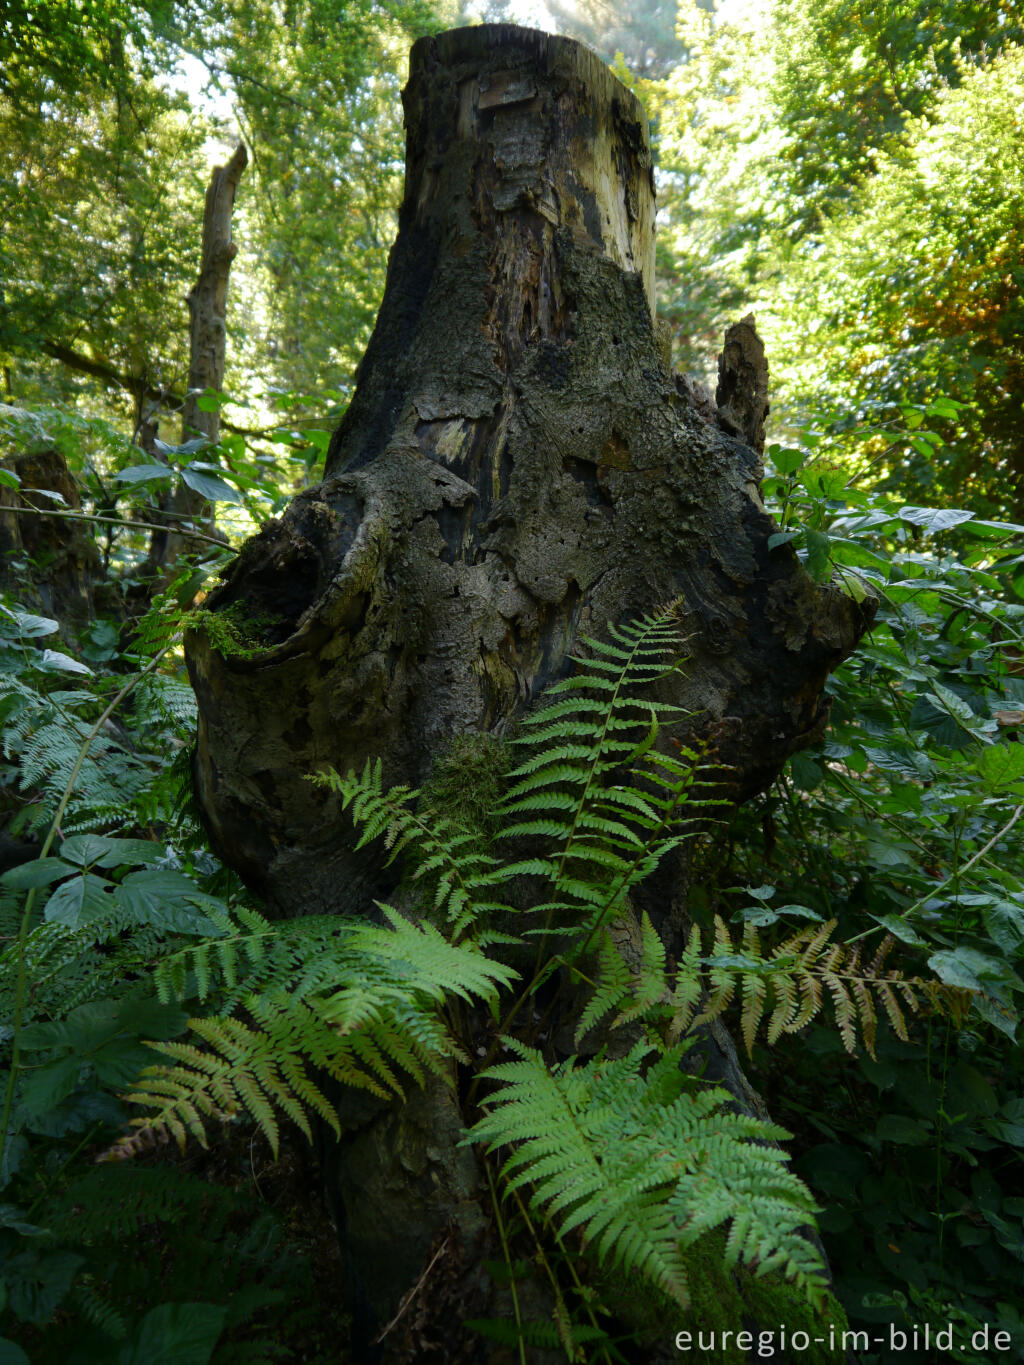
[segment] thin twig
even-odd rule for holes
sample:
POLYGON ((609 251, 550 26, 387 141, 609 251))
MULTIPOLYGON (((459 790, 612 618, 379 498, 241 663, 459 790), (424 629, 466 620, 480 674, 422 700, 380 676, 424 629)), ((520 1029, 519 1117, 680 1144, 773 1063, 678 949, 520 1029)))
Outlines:
MULTIPOLYGON (((95 514, 37 508, 32 506, 10 507, 0 508, 0 513, 27 514, 91 522, 135 529, 142 529, 165 532, 171 529, 166 525, 139 521, 105 517, 95 514)), ((182 533, 186 538, 200 540, 226 548, 224 540, 198 531, 182 529, 182 533)), ((166 513, 176 519, 184 518, 186 514, 166 513)))
MULTIPOLYGON (((905 922, 928 901, 942 894, 955 881, 959 883, 967 872, 988 854, 992 849, 1013 827, 1024 813, 1024 805, 1018 805, 1009 820, 962 868, 957 868, 939 886, 931 888, 898 917, 901 921, 905 922)), ((877 925, 846 941, 847 947, 882 929, 884 925, 877 925)))
POLYGON ((959 871, 957 875, 961 878, 994 847, 996 843, 1008 833, 1024 813, 1024 805, 1018 805, 1010 819, 959 871))
POLYGON ((449 1239, 447 1234, 416 1282, 404 1296, 393 1318, 372 1341, 370 1345, 378 1345, 390 1332, 404 1315, 427 1279, 436 1262, 447 1248, 449 1239))

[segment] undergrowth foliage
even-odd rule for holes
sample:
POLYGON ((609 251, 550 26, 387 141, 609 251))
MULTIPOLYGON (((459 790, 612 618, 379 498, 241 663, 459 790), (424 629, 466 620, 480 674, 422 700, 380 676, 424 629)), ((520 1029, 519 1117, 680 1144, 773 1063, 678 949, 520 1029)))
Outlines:
POLYGON ((642 1278, 681 1307, 688 1305, 687 1248, 726 1225, 726 1263, 783 1276, 818 1305, 827 1285, 817 1252, 804 1233, 815 1204, 776 1143, 784 1130, 736 1111, 729 1093, 694 1077, 681 1065, 696 1028, 723 1014, 739 989, 747 1048, 766 1018, 769 1038, 804 1027, 830 997, 844 1044, 873 1046, 877 1001, 897 1031, 904 1031, 902 1007, 962 1007, 961 995, 883 967, 884 950, 862 965, 858 950, 831 942, 834 922, 800 932, 764 952, 752 926, 737 945, 720 919, 706 946, 696 925, 681 960, 669 971, 664 945, 646 915, 638 918, 632 896, 663 860, 717 815, 726 777, 703 748, 658 740, 685 713, 649 692, 682 664, 679 606, 673 603, 648 618, 610 631, 610 641, 587 640, 574 675, 552 686, 513 744, 520 758, 508 775, 488 834, 445 813, 408 787, 387 788, 380 761, 343 776, 331 771, 313 779, 339 795, 359 831, 358 848, 379 841, 387 861, 401 860, 406 873, 399 906, 380 905, 381 925, 312 919, 271 926, 250 911, 218 921, 218 934, 164 958, 155 977, 163 1001, 215 994, 229 1009, 190 1021, 194 1041, 156 1044, 174 1063, 149 1066, 127 1098, 151 1111, 106 1156, 125 1157, 167 1136, 205 1140, 208 1123, 245 1111, 277 1151, 282 1115, 310 1135, 309 1111, 338 1129, 317 1075, 388 1097, 432 1073, 453 1083, 456 1065, 475 1070, 483 1110, 466 1139, 504 1157, 501 1174, 506 1199, 525 1187, 529 1205, 556 1240, 576 1232, 595 1259, 642 1278), (560 1060, 536 1048, 536 1000, 545 982, 548 992, 585 991, 577 1038, 592 1055, 560 1060), (459 1004, 487 1007, 494 1022, 493 1041, 482 1062, 475 1056, 459 1004), (608 1053, 622 1029, 627 1055, 608 1053))
MULTIPOLYGON (((671 733, 689 718, 662 696, 685 651, 678 603, 584 643, 573 674, 552 686, 505 751, 485 820, 430 792, 387 786, 381 762, 310 778, 338 795, 365 848, 376 844, 403 874, 393 905, 380 905, 378 922, 317 917, 272 924, 235 894, 190 828, 183 766, 168 768, 155 756, 192 719, 187 688, 157 666, 172 638, 165 611, 139 633, 147 651, 105 706, 86 688, 70 700, 59 683, 78 661, 44 663, 47 620, 9 611, 5 743, 25 799, 24 831, 49 830, 37 857, 0 875, 0 905, 14 943, 0 959, 0 984, 16 1021, 3 1175, 25 1184, 57 1132, 100 1149, 107 1164, 92 1176, 56 1186, 45 1231, 13 1204, 3 1236, 32 1248, 5 1263, 14 1312, 43 1327, 60 1303, 73 1304, 98 1342, 179 1339, 185 1303, 212 1343, 224 1336, 231 1312, 189 1290, 140 1318, 111 1279, 95 1272, 97 1250, 121 1226, 94 1202, 108 1188, 171 1235, 189 1198, 216 1199, 207 1187, 122 1160, 157 1157, 168 1142, 208 1144, 211 1126, 245 1116, 279 1153, 284 1123, 312 1138, 314 1121, 339 1131, 326 1080, 393 1100, 432 1077, 468 1088, 467 1135, 496 1184, 496 1217, 526 1229, 550 1278, 557 1308, 553 1322, 478 1323, 479 1330, 517 1344, 560 1343, 570 1358, 615 1359, 615 1347, 580 1283, 570 1311, 559 1279, 577 1275, 568 1247, 581 1248, 594 1270, 640 1280, 682 1310, 692 1302, 691 1256, 716 1237, 726 1266, 783 1280, 819 1308, 828 1283, 807 1229, 817 1205, 779 1145, 785 1130, 737 1109, 730 1093, 696 1076, 686 1060, 698 1029, 734 1009, 747 1050, 804 1030, 829 1006, 843 1047, 875 1054, 880 1021, 906 1039, 908 1015, 922 1010, 962 1021, 971 992, 888 965, 891 936, 872 951, 837 941, 834 917, 764 941, 753 920, 734 932, 720 915, 696 925, 675 962, 638 900, 651 873, 727 812, 728 777, 707 747, 671 733), (574 1058, 553 1053, 544 1025, 568 994, 578 1015, 574 1058), (116 825, 98 784, 121 778, 109 749, 128 751, 116 825), (36 762, 70 705, 82 708, 47 767, 36 762), (112 732, 98 723, 131 695, 131 728, 112 732), (49 1275, 50 1297, 34 1300, 27 1286, 49 1275)), ((267 1288, 251 1295, 253 1313, 274 1294, 267 1288)))

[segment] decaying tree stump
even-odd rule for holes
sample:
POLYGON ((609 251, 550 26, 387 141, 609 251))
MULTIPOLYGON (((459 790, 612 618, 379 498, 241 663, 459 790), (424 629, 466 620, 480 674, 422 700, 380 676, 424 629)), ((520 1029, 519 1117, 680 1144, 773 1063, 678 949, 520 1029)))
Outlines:
MULTIPOLYGON (((822 684, 867 626, 866 610, 836 588, 814 584, 788 545, 767 548, 775 527, 758 497, 768 372, 750 319, 730 332, 715 405, 665 368, 653 325, 655 185, 642 106, 587 49, 564 39, 510 26, 482 26, 423 39, 414 46, 405 103, 408 138, 405 195, 383 303, 350 406, 330 446, 324 478, 245 547, 208 603, 257 645, 250 657, 223 657, 201 631, 188 638, 188 658, 201 712, 195 784, 216 849, 280 915, 364 913, 381 885, 374 863, 352 854, 350 833, 335 801, 304 778, 329 764, 343 771, 381 754, 388 781, 419 784, 456 734, 498 729, 566 671, 577 639, 683 597, 692 655, 673 697, 716 734, 720 759, 733 765, 738 799, 768 785, 791 753, 820 735, 827 713, 822 684)), ((467 1244, 481 1221, 472 1158, 451 1139, 459 1124, 454 1100, 429 1094, 384 1120, 367 1118, 334 1176, 348 1196, 348 1237, 382 1323, 453 1216, 467 1244)), ((680 928, 679 912, 661 917, 670 941, 680 928)))
MULTIPOLYGON (((220 392, 223 385, 226 355, 226 322, 228 281, 237 246, 232 239, 232 215, 237 189, 248 162, 246 145, 239 143, 225 166, 214 166, 205 197, 199 274, 187 298, 189 313, 189 376, 181 418, 181 443, 203 436, 214 445, 220 434, 220 408, 204 411, 198 404, 204 391, 220 392)), ((140 576, 145 580, 160 575, 167 579, 181 555, 196 550, 198 544, 181 527, 186 518, 208 533, 215 531, 211 504, 182 481, 165 500, 162 509, 171 515, 168 530, 154 533, 140 576)), ((142 442, 154 458, 161 459, 151 442, 142 442)))

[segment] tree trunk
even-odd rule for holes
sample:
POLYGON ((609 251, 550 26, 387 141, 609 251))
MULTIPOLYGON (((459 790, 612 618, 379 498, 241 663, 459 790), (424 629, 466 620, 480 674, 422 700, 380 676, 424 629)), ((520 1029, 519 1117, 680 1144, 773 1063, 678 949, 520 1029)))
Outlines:
MULTIPOLYGON (((695 714, 694 727, 714 736, 739 800, 770 784, 788 756, 820 735, 828 714, 822 684, 867 626, 867 609, 807 576, 789 545, 768 549, 775 526, 758 497, 768 371, 750 318, 732 330, 721 367, 718 406, 664 364, 653 319, 655 199, 646 120, 639 102, 590 51, 570 41, 510 26, 478 26, 418 41, 404 97, 408 135, 405 194, 382 307, 350 407, 331 443, 324 479, 245 547, 207 605, 246 627, 255 648, 227 658, 199 631, 186 644, 200 711, 195 784, 216 849, 279 914, 364 914, 387 887, 378 865, 357 853, 338 803, 304 778, 328 765, 343 771, 382 755, 386 780, 419 785, 457 734, 500 730, 550 682, 567 674, 581 634, 595 635, 681 596, 692 653, 671 698, 695 714)), ((453 1142, 461 1121, 453 1096, 431 1090, 401 1111, 347 1113, 354 1136, 330 1165, 352 1263, 362 1268, 367 1309, 383 1325, 445 1236, 470 1259, 487 1220, 473 1159, 453 1142)), ((740 1103, 752 1103, 726 1034, 717 1029, 708 1052, 740 1103)), ((673 950, 686 919, 680 886, 668 889, 658 926, 673 950)))
MULTIPOLYGON (((0 586, 24 607, 58 620, 64 639, 70 641, 97 615, 97 598, 102 597, 103 564, 95 542, 83 523, 61 516, 62 511, 81 514, 78 488, 64 457, 57 449, 45 448, 34 452, 12 455, 5 462, 20 480, 16 490, 0 486, 0 586)), ((111 603, 103 601, 100 609, 109 609, 111 603)))
MULTIPOLYGON (((197 401, 205 390, 222 391, 226 353, 226 304, 229 273, 237 248, 232 240, 231 221, 237 187, 248 162, 246 147, 240 142, 226 166, 215 166, 205 197, 200 272, 187 298, 190 317, 189 375, 181 422, 181 444, 204 435, 212 445, 219 439, 220 423, 219 408, 204 412, 197 401)), ((182 528, 189 520, 210 535, 214 529, 211 505, 182 481, 167 499, 162 510, 170 514, 168 531, 153 534, 143 577, 168 575, 181 555, 195 549, 197 545, 182 528)))

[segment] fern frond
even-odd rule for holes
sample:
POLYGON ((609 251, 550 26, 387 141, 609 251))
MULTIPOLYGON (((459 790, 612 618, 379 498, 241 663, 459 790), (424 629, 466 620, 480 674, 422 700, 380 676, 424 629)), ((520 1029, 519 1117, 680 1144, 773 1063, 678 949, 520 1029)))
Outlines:
POLYGON ((511 1148, 502 1171, 510 1189, 532 1184, 531 1203, 545 1212, 563 1236, 577 1226, 599 1261, 611 1259, 626 1273, 639 1273, 684 1307, 688 1302, 684 1249, 712 1228, 731 1221, 732 1255, 757 1267, 769 1261, 813 1299, 824 1292, 825 1278, 814 1248, 797 1231, 815 1208, 808 1191, 785 1167, 785 1154, 763 1140, 779 1137, 782 1130, 725 1108, 731 1098, 722 1090, 696 1090, 679 1068, 683 1048, 673 1048, 645 1071, 646 1045, 615 1061, 599 1058, 582 1066, 569 1061, 549 1071, 540 1055, 510 1039, 506 1042, 519 1059, 493 1068, 485 1075, 500 1087, 486 1101, 488 1111, 469 1136, 489 1149, 511 1148))
MULTIPOLYGON (((474 943, 452 943, 430 924, 414 924, 383 905, 387 926, 296 921, 284 952, 269 950, 277 969, 255 954, 259 970, 270 972, 263 990, 247 994, 242 1002, 252 1023, 227 1015, 190 1020, 193 1035, 200 1041, 151 1044, 177 1065, 149 1067, 128 1099, 151 1110, 150 1117, 133 1121, 138 1129, 170 1134, 182 1145, 190 1134, 206 1145, 206 1121, 245 1112, 257 1123, 276 1155, 279 1142, 278 1111, 311 1137, 307 1111, 315 1112, 337 1130, 336 1114, 309 1072, 318 1069, 341 1082, 385 1097, 402 1093, 401 1073, 420 1083, 428 1071, 444 1075, 444 1062, 459 1050, 438 1018, 441 1007, 454 997, 491 1004, 516 978, 515 970, 485 955, 474 943)), ((266 922, 251 914, 247 919, 257 940, 268 937, 266 922)), ((137 1149, 137 1137, 117 1143, 117 1156, 137 1149)))
POLYGON ((428 895, 431 908, 447 917, 456 940, 479 920, 496 913, 511 914, 512 907, 493 897, 494 888, 504 880, 498 861, 482 849, 480 837, 449 821, 437 811, 412 809, 419 792, 404 786, 384 791, 382 762, 378 759, 374 765, 368 760, 360 776, 351 771, 343 777, 333 770, 310 779, 340 794, 343 809, 351 808, 352 819, 361 832, 355 848, 361 848, 381 837, 389 851, 388 864, 403 853, 413 864, 413 878, 434 885, 428 895))
POLYGON ((965 993, 935 981, 905 977, 897 970, 883 968, 893 944, 882 942, 869 963, 861 964, 859 945, 844 945, 830 940, 837 923, 833 920, 801 929, 776 945, 768 958, 763 957, 758 936, 749 924, 745 927, 742 953, 736 953, 727 927, 717 917, 712 956, 700 960, 710 988, 703 1013, 695 1021, 698 1025, 716 1016, 727 1006, 738 983, 743 987, 742 1026, 744 1041, 749 1055, 770 1005, 767 1039, 772 1044, 784 1033, 800 1031, 819 1013, 825 991, 831 1000, 837 1026, 845 1048, 853 1054, 859 1042, 874 1057, 879 1002, 897 1035, 906 1039, 906 1024, 897 992, 915 1013, 926 999, 933 1008, 954 1018, 965 1009, 965 993))

